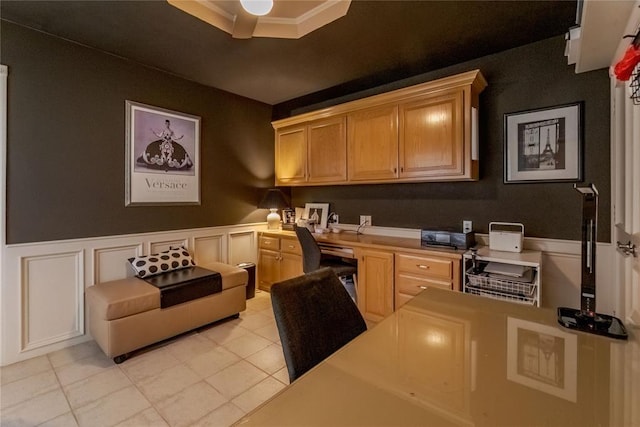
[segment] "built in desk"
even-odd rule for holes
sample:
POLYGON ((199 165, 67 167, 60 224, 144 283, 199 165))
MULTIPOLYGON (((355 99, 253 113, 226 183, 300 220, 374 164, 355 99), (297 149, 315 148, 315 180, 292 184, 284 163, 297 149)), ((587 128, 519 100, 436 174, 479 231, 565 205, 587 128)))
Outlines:
MULTIPOLYGON (((461 291, 462 257, 465 251, 442 247, 422 247, 420 238, 394 237, 344 231, 340 233, 313 234, 324 253, 352 258, 357 261, 358 270, 357 279, 357 301, 359 309, 367 321, 379 322, 427 287, 436 287, 457 291, 461 291)), ((274 283, 302 274, 302 252, 294 231, 265 231, 259 233, 259 287, 266 291, 274 283)))
POLYGON ((640 425, 640 349, 637 329, 629 328, 630 341, 620 341, 565 329, 557 324, 555 310, 519 305, 472 295, 429 288, 377 325, 357 338, 256 409, 237 422, 242 426, 369 426, 378 425, 401 426, 636 426, 640 425))

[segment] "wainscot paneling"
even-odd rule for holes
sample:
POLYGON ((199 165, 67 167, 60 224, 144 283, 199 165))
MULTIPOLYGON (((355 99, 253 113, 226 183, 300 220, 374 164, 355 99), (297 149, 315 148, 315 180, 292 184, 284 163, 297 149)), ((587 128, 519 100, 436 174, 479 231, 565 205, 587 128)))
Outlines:
POLYGON ((194 259, 197 264, 201 264, 205 261, 220 261, 223 257, 223 244, 226 236, 222 234, 217 234, 215 235, 198 237, 194 238, 194 259))
POLYGON ((257 247, 255 237, 251 232, 241 231, 243 232, 233 232, 229 233, 229 263, 234 265, 243 262, 250 260, 255 260, 257 252, 257 247))
MULTIPOLYGON (((197 263, 213 260, 235 264, 242 262, 256 262, 257 251, 256 232, 266 228, 263 223, 246 225, 185 230, 28 244, 10 245, 5 247, 1 310, 2 336, 1 367, 92 339, 85 328, 88 313, 84 310, 84 288, 98 282, 132 276, 127 258, 183 244, 192 252, 197 263)), ((579 307, 580 269, 581 242, 575 241, 534 238, 525 238, 525 248, 543 251, 542 280, 542 306, 551 309, 560 306, 579 307)), ((618 292, 611 280, 614 250, 612 244, 598 243, 597 278, 598 312, 613 314, 619 312, 615 296, 618 292)), ((366 232, 419 238, 419 230, 382 228, 373 227, 366 232)), ((486 235, 478 234, 477 239, 481 244, 489 242, 486 235)))
MULTIPOLYGON (((581 242, 568 240, 537 238, 525 238, 524 247, 526 249, 541 251, 543 255, 542 266, 541 291, 542 307, 553 309, 562 306, 580 308, 581 266, 581 242)), ((621 308, 616 297, 619 291, 611 279, 613 272, 613 255, 615 250, 614 246, 608 243, 597 243, 596 271, 597 295, 597 311, 601 313, 610 314, 620 313, 621 308)), ((488 244, 488 234, 476 235, 480 244, 488 244)))
POLYGON ((94 268, 93 283, 99 283, 118 279, 124 277, 131 277, 135 274, 127 264, 122 262, 123 259, 128 259, 137 256, 142 255, 143 251, 142 244, 135 244, 115 247, 94 249, 93 254, 93 262, 94 268))
POLYGON ((12 324, 20 324, 22 340, 20 351, 25 352, 41 348, 79 336, 84 335, 83 308, 83 251, 71 252, 21 257, 21 263, 20 321, 12 324))
POLYGON ((191 251, 197 264, 203 264, 211 260, 235 264, 242 262, 256 262, 256 232, 265 228, 265 223, 203 228, 139 234, 10 245, 4 247, 4 268, 2 272, 1 329, 0 367, 74 345, 91 339, 86 325, 88 315, 85 311, 84 289, 96 283, 128 277, 134 275, 126 259, 138 255, 144 255, 183 245, 191 251))
POLYGON ((157 253, 168 250, 174 247, 189 247, 188 239, 179 239, 167 241, 160 241, 150 242, 149 253, 157 253))

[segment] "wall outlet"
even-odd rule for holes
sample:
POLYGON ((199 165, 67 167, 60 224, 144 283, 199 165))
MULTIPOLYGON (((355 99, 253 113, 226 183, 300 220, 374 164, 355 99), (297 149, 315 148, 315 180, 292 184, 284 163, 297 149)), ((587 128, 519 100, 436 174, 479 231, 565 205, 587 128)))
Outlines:
POLYGON ((371 226, 372 224, 372 217, 369 215, 360 215, 360 220, 359 224, 362 225, 367 226, 371 226))
POLYGON ((471 232, 473 229, 471 220, 463 220, 463 231, 464 233, 469 232, 471 232))

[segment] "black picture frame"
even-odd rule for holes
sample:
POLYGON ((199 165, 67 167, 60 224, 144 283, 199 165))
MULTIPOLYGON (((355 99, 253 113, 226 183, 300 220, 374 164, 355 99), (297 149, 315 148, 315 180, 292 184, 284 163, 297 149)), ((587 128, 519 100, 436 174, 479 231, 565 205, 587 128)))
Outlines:
POLYGON ((568 104, 504 114, 504 183, 579 182, 583 180, 583 102, 577 102, 568 104))

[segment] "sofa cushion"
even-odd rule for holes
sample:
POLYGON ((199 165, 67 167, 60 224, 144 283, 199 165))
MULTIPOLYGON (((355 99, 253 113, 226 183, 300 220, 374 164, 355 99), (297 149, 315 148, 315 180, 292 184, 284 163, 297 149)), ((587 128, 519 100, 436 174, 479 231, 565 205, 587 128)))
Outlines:
POLYGON ((92 311, 92 316, 107 320, 112 320, 155 309, 160 307, 160 293, 159 289, 137 278, 134 277, 102 283, 91 286, 86 289, 86 296, 92 311))
MULTIPOLYGON (((161 301, 159 289, 148 283, 136 277, 122 279, 96 284, 87 288, 85 292, 92 314, 90 315, 101 319, 110 320, 117 319, 155 309, 160 309, 161 301)), ((222 278, 222 290, 246 285, 248 281, 248 272, 244 269, 227 264, 216 262, 207 262, 200 267, 219 272, 222 278)))
POLYGON ((208 262, 200 263, 200 267, 218 272, 219 272, 222 277, 222 289, 224 290, 239 286, 246 286, 248 282, 248 272, 244 269, 232 265, 219 262, 214 262, 210 261, 208 262))
POLYGON ((137 277, 146 277, 170 271, 195 266, 195 263, 188 251, 183 247, 178 248, 172 248, 166 251, 160 253, 143 256, 139 256, 128 259, 136 273, 137 277))
POLYGON ((220 273, 199 267, 193 267, 180 269, 144 278, 144 280, 159 289, 161 295, 160 304, 161 308, 167 308, 172 306, 217 293, 222 292, 222 278, 220 273))

